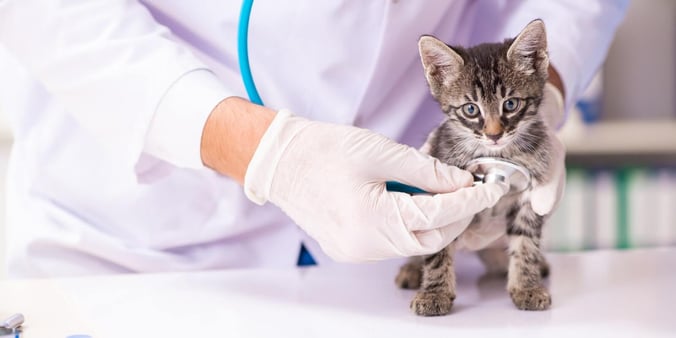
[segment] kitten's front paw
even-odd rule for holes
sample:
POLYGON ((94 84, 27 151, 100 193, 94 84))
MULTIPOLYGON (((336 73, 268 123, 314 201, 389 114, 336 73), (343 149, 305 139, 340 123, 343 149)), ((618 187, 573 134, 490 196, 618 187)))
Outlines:
POLYGON ((395 278, 395 282, 398 287, 405 289, 417 289, 421 286, 422 272, 422 267, 420 263, 414 262, 408 262, 400 268, 399 272, 395 278))
POLYGON ((541 286, 530 289, 514 289, 509 292, 512 300, 516 307, 521 310, 536 310, 536 311, 549 309, 551 305, 551 297, 547 289, 541 286))
POLYGON ((455 296, 449 292, 429 292, 421 291, 416 294, 410 305, 414 313, 421 316, 436 316, 445 315, 451 312, 455 296))

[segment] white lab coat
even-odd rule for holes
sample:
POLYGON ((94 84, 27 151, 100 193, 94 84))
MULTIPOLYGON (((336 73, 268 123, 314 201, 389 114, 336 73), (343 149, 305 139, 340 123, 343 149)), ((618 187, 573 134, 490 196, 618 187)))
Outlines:
MULTIPOLYGON (((0 0, 0 109, 10 114, 16 137, 9 170, 7 214, 10 276, 41 276, 125 272, 144 272, 271 266, 294 267, 302 240, 321 263, 327 261, 317 246, 274 205, 257 206, 247 200, 238 184, 203 167, 199 159, 200 131, 210 110, 221 99, 231 95, 246 96, 238 72, 236 34, 240 1, 191 2, 179 0, 121 1, 62 1, 0 0)), ((262 98, 268 107, 287 108, 312 119, 364 127, 417 147, 442 116, 428 92, 417 53, 417 38, 430 33, 452 44, 470 45, 515 36, 531 19, 543 18, 547 27, 551 61, 563 78, 569 104, 579 95, 603 60, 614 30, 622 17, 627 1, 592 0, 540 1, 404 1, 261 1, 254 3, 249 41, 252 70, 262 98)))

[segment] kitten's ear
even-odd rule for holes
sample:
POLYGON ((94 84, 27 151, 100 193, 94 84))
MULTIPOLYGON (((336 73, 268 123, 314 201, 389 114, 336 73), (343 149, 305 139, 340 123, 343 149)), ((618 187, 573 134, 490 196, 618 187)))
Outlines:
POLYGON ((547 52, 547 41, 545 27, 542 20, 536 19, 528 24, 513 41, 507 53, 507 59, 515 65, 516 69, 528 75, 530 75, 537 71, 541 76, 546 77, 549 64, 547 52))
POLYGON ((464 62, 461 56, 447 45, 434 37, 430 36, 422 36, 419 40, 419 50, 426 77, 432 89, 433 93, 437 92, 440 86, 445 86, 456 79, 464 62))

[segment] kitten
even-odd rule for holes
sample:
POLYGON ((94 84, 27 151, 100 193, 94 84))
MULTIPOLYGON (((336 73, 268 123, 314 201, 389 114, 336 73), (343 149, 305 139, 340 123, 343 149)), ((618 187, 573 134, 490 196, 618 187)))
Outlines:
MULTIPOLYGON (((534 186, 547 182, 548 164, 550 160, 550 145, 545 124, 537 112, 548 75, 548 60, 545 28, 542 20, 535 20, 527 25, 515 39, 508 39, 503 43, 482 44, 471 48, 451 47, 431 36, 423 36, 419 42, 420 54, 431 92, 447 116, 445 120, 428 138, 429 154, 448 164, 463 168, 472 159, 486 156, 506 158, 525 167, 531 172, 534 186)), ((541 230, 546 217, 536 214, 530 206, 530 190, 516 195, 506 195, 492 208, 487 209, 476 215, 467 230, 444 250, 430 256, 413 258, 401 268, 395 282, 402 288, 420 289, 410 305, 415 314, 426 316, 443 315, 450 312, 456 295, 453 262, 454 251, 463 243, 463 236, 480 236, 481 227, 502 226, 507 231, 500 239, 491 239, 493 247, 480 251, 479 255, 489 271, 508 272, 507 288, 515 307, 524 310, 545 310, 551 306, 551 296, 542 283, 542 277, 548 273, 548 267, 540 248, 541 230)))

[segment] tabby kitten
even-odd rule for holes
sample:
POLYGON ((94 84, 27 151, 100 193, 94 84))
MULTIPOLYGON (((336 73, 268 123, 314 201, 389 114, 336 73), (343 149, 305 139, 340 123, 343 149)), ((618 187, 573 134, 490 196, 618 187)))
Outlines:
MULTIPOLYGON (((543 96, 543 90, 548 74, 548 60, 545 28, 542 20, 534 20, 514 39, 508 39, 503 43, 482 44, 471 48, 451 47, 431 36, 423 36, 419 42, 420 54, 431 92, 447 116, 445 120, 428 138, 429 154, 448 164, 463 168, 473 158, 488 156, 505 158, 524 166, 531 172, 534 186, 546 183, 550 153, 550 145, 545 124, 537 112, 543 96)), ((487 239, 493 247, 480 251, 479 255, 490 271, 506 271, 508 275, 507 288, 515 307, 524 310, 545 310, 551 306, 551 296, 542 283, 542 277, 547 274, 548 268, 540 248, 541 229, 546 218, 532 211, 529 190, 516 195, 506 195, 492 208, 484 210, 475 216, 467 230, 444 250, 430 256, 414 258, 402 267, 395 281, 402 288, 420 289, 410 305, 415 314, 426 316, 443 315, 450 312, 456 295, 453 262, 454 251, 463 244, 463 236, 475 236, 488 226, 499 226, 505 228, 505 235, 498 239, 487 239)))

